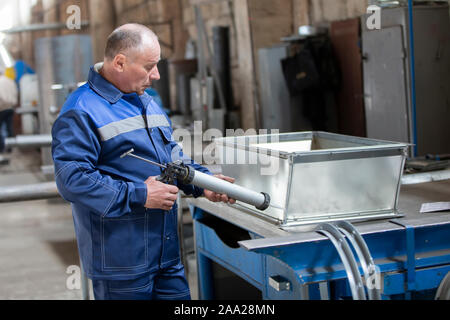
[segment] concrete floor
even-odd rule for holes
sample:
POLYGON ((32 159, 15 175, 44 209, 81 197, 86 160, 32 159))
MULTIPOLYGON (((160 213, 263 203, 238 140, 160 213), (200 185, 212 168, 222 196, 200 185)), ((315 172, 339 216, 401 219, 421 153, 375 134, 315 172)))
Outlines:
MULTIPOLYGON (((67 288, 66 282, 72 274, 66 273, 68 267, 74 265, 79 266, 79 260, 70 205, 61 199, 18 202, 14 203, 0 204, 0 299, 24 299, 75 300, 82 299, 81 290, 67 288)), ((17 185, 45 182, 45 178, 40 172, 39 162, 40 154, 36 151, 30 151, 22 152, 14 150, 12 154, 6 156, 15 160, 8 165, 0 165, 0 186, 17 185)), ((188 255, 189 273, 188 277, 191 289, 191 297, 197 300, 196 269, 195 257, 192 253, 188 255)))

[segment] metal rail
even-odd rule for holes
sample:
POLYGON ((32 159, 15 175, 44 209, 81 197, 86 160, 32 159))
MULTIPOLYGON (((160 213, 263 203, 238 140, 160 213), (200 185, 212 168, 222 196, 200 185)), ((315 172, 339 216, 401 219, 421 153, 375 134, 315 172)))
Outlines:
POLYGON ((50 147, 52 143, 52 136, 49 134, 41 134, 39 135, 19 135, 15 137, 6 138, 5 141, 5 146, 6 148, 17 147, 24 147, 22 148, 31 147, 50 147))
POLYGON ((365 283, 368 291, 369 300, 381 300, 380 288, 379 283, 380 279, 380 275, 378 270, 376 267, 372 257, 366 243, 358 231, 349 223, 345 221, 340 221, 333 223, 350 241, 358 256, 363 271, 365 283))
POLYGON ((51 199, 60 197, 57 188, 56 184, 53 180, 53 182, 47 182, 35 184, 0 187, 0 203, 13 202, 33 200, 51 199))
MULTIPOLYGON (((67 24, 65 23, 47 23, 45 24, 32 24, 24 26, 15 27, 1 30, 0 32, 10 34, 24 32, 38 31, 49 30, 56 30, 60 29, 67 28, 67 24)), ((81 27, 88 27, 89 25, 89 21, 81 21, 80 26, 81 27)))
POLYGON ((345 268, 350 286, 352 296, 354 300, 366 300, 366 296, 363 283, 360 275, 356 261, 352 252, 349 246, 344 237, 338 229, 334 226, 328 223, 322 223, 316 228, 316 232, 324 235, 329 238, 335 247, 338 253, 345 268))

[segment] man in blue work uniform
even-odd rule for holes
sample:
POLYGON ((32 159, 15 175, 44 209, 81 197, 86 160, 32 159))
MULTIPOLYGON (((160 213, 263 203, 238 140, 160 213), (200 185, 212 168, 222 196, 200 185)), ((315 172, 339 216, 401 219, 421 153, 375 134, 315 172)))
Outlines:
MULTIPOLYGON (((127 24, 118 28, 108 37, 104 61, 91 68, 87 84, 83 85, 68 98, 52 130, 53 141, 52 150, 55 167, 55 178, 60 194, 72 204, 73 218, 82 265, 86 273, 93 281, 95 299, 190 299, 189 289, 180 260, 177 232, 177 208, 175 203, 179 189, 196 197, 203 195, 212 201, 235 202, 226 196, 189 185, 170 185, 159 182, 154 178, 162 172, 160 168, 131 157, 120 158, 121 154, 133 148, 135 154, 160 163, 172 162, 172 151, 177 144, 172 140, 172 131, 168 117, 145 91, 160 76, 156 65, 160 59, 160 48, 156 35, 146 27, 138 24, 127 24)), ((191 161, 191 165, 197 170, 208 173, 207 169, 191 161)), ((220 177, 233 183, 234 179, 220 175, 220 177)))

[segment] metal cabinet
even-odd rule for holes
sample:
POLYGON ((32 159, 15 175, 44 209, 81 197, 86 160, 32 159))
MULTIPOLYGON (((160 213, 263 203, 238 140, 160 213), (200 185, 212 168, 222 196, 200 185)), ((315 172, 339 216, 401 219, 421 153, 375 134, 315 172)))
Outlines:
POLYGON ((289 44, 279 44, 272 47, 258 49, 259 78, 262 127, 266 129, 278 129, 282 132, 303 131, 307 131, 312 129, 310 122, 301 113, 302 108, 301 103, 301 98, 297 97, 291 97, 286 84, 281 65, 281 61, 289 56, 289 44))
POLYGON ((411 82, 410 61, 411 57, 409 37, 408 9, 404 7, 385 9, 381 10, 381 30, 368 30, 366 26, 367 15, 362 17, 363 70, 367 134, 368 138, 385 139, 417 144, 417 155, 424 155, 428 153, 438 154, 450 152, 450 127, 447 122, 450 117, 450 33, 449 8, 446 4, 439 6, 415 6, 413 10, 415 52, 416 106, 416 121, 414 121, 411 94, 411 82), (414 142, 414 133, 418 138, 414 142))

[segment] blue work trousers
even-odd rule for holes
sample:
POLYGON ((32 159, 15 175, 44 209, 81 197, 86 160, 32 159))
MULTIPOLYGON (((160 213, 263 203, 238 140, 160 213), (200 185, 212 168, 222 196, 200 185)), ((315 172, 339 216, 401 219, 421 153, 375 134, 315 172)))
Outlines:
POLYGON ((163 269, 159 269, 146 276, 131 280, 92 280, 93 286, 94 296, 96 300, 191 300, 188 283, 186 279, 183 265, 181 263, 163 269))

